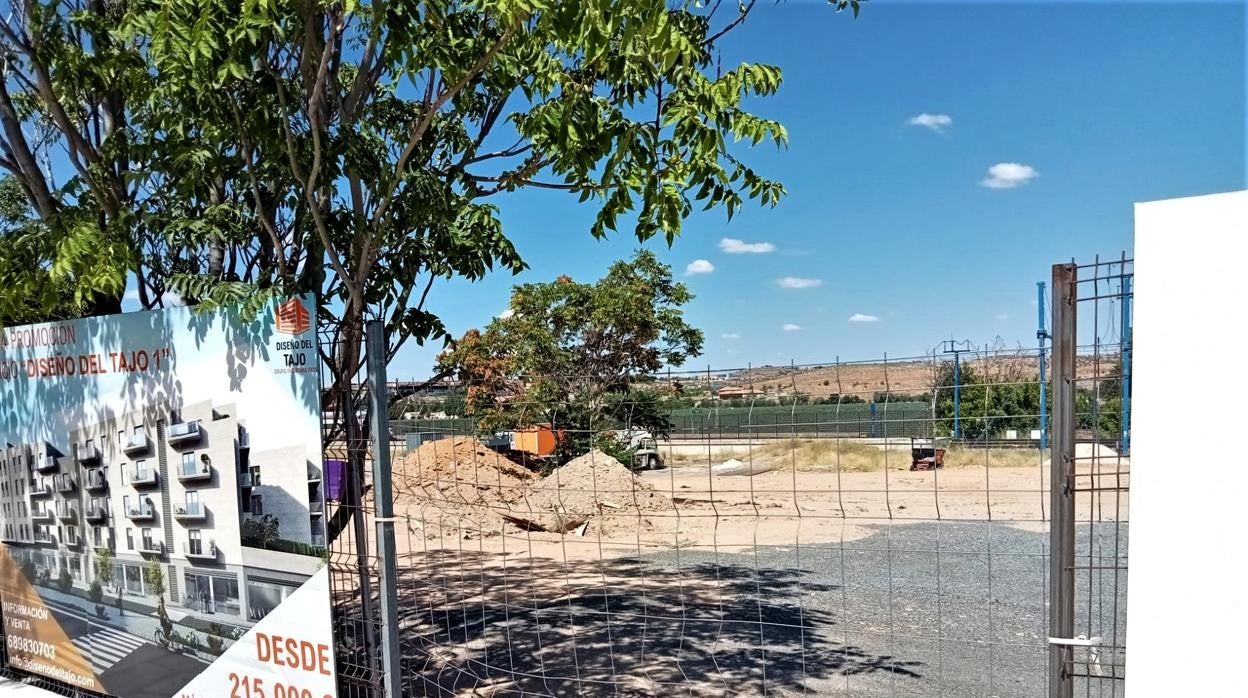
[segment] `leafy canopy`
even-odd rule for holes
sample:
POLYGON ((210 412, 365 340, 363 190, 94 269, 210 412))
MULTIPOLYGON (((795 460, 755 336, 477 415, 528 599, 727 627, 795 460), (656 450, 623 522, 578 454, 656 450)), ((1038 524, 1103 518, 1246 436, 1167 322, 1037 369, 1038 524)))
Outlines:
POLYGON ((651 392, 635 390, 663 368, 679 366, 702 351, 703 333, 684 321, 683 308, 693 297, 686 286, 673 280, 671 269, 648 251, 639 251, 631 260, 615 262, 603 278, 593 283, 579 283, 564 275, 553 282, 524 284, 514 287, 508 312, 492 321, 484 331, 470 330, 453 349, 439 357, 440 368, 453 372, 467 386, 467 410, 486 430, 521 427, 540 421, 579 431, 638 424, 638 419, 629 419, 630 412, 647 405, 646 413, 659 413, 657 400, 651 392))
MULTIPOLYGON (((784 188, 741 161, 732 144, 786 143, 784 126, 746 110, 747 99, 772 95, 782 83, 778 67, 749 63, 721 69, 717 45, 755 6, 657 0, 594 0, 572 3, 543 0, 419 1, 141 0, 106 2, 26 1, 0 23, 0 41, 8 58, 0 98, 0 165, 18 178, 40 219, 50 227, 37 268, 75 282, 79 301, 92 310, 116 309, 98 297, 119 298, 128 276, 136 277, 142 305, 155 308, 174 290, 193 303, 242 303, 254 310, 274 294, 311 291, 322 296, 322 322, 353 334, 365 315, 386 320, 393 350, 405 340, 445 337, 445 328, 424 302, 433 281, 458 276, 476 280, 496 266, 516 272, 525 266, 502 229, 499 210, 508 193, 532 187, 565 191, 598 209, 589 233, 599 237, 627 226, 637 238, 675 237, 696 205, 734 213, 748 198, 774 206, 784 188), (69 155, 60 183, 40 163, 63 151, 69 155)), ((10 268, 0 288, 29 289, 34 280, 10 268)), ((836 8, 858 10, 858 2, 834 0, 836 8)))

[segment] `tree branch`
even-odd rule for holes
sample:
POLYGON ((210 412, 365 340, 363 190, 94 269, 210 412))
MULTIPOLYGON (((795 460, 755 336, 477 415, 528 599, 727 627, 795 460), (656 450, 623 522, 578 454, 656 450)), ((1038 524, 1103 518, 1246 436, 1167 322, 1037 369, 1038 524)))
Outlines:
POLYGON ((6 151, 12 155, 20 181, 31 199, 33 205, 43 220, 49 219, 57 208, 43 172, 39 167, 22 131, 20 119, 17 114, 7 87, 7 61, 5 61, 5 68, 0 74, 0 124, 4 129, 6 151))
POLYGON ((703 46, 708 46, 712 44, 744 21, 750 13, 757 0, 751 0, 748 4, 740 13, 737 17, 720 30, 703 41, 703 46))
POLYGON ((491 47, 474 64, 463 76, 438 96, 434 102, 428 107, 414 128, 408 141, 396 164, 393 180, 380 200, 377 208, 374 212, 372 224, 375 228, 382 218, 393 195, 403 178, 408 161, 433 119, 445 103, 456 95, 490 63, 515 34, 516 26, 507 29, 491 47))

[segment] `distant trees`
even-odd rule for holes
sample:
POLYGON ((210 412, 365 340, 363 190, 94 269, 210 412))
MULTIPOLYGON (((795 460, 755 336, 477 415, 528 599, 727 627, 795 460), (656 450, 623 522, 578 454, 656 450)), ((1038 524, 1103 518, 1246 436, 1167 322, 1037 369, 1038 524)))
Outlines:
MULTIPOLYGON (((1039 428, 1040 402, 1040 386, 1035 376, 1022 370, 1017 364, 1003 363, 993 367, 993 374, 985 378, 982 368, 964 364, 960 371, 960 402, 959 419, 962 437, 971 440, 999 438, 1008 430, 1018 430, 1021 434, 1039 428)), ((1122 364, 1120 358, 1104 374, 1093 376, 1080 375, 1075 392, 1075 420, 1078 431, 1091 432, 1098 438, 1117 438, 1121 427, 1121 388, 1122 364)), ((952 364, 946 364, 938 370, 935 393, 934 412, 937 433, 947 435, 953 434, 954 406, 954 373, 952 364)), ((1049 382, 1047 409, 1051 414, 1053 402, 1052 382, 1049 382)))
MULTIPOLYGON (((970 440, 982 440, 996 437, 1012 429, 1026 432, 1037 427, 1039 410, 1039 384, 1033 379, 1026 379, 1011 366, 1000 368, 990 380, 973 366, 964 364, 960 369, 957 414, 962 438, 970 440)), ((935 389, 936 396, 934 407, 937 434, 953 435, 955 413, 954 364, 946 364, 939 369, 935 389)))

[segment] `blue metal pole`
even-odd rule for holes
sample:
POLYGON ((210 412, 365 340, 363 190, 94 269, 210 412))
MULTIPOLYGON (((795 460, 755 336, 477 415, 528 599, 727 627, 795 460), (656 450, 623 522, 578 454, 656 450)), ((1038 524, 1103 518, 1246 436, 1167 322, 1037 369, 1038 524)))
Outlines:
POLYGON ((1131 325, 1131 288, 1132 276, 1123 276, 1121 306, 1122 310, 1121 327, 1121 371, 1120 384, 1121 388, 1120 443, 1120 450, 1123 455, 1130 455, 1130 397, 1132 334, 1131 325))
POLYGON ((954 376, 954 424, 953 435, 954 439, 961 439, 960 424, 960 353, 955 351, 954 354, 955 359, 954 376))
POLYGON ((1046 356, 1045 343, 1048 337, 1045 327, 1045 317, 1044 298, 1046 286, 1044 282, 1037 282, 1038 292, 1038 329, 1037 333, 1038 345, 1039 380, 1039 401, 1040 445, 1041 450, 1048 448, 1046 356))

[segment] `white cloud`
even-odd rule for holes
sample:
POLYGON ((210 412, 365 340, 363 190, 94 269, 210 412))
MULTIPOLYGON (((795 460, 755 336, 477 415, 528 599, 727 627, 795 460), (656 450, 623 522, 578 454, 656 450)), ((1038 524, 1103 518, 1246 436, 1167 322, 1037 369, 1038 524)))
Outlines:
POLYGON ((988 170, 988 176, 979 182, 983 186, 994 189, 1005 189, 1014 188, 1026 183, 1038 176, 1038 172, 1031 166, 1019 163, 1007 162, 993 165, 988 170))
POLYGON ((719 249, 725 253, 734 254, 762 254, 774 252, 776 248, 774 244, 767 242, 748 243, 739 239, 729 238, 722 238, 719 244, 719 249))
POLYGON ((508 308, 496 315, 496 318, 501 319, 506 319, 512 317, 514 314, 514 309, 508 308))
POLYGON ((800 331, 802 329, 800 325, 795 324, 791 323, 787 323, 782 326, 781 330, 788 332, 800 331))
POLYGON ((741 334, 733 332, 734 333, 723 333, 721 338, 728 340, 733 340, 740 339, 741 334))
POLYGON ((688 264, 685 272, 687 275, 706 274, 712 273, 715 269, 714 265, 710 261, 703 259, 696 259, 688 264))
POLYGON ((880 318, 871 314, 855 313, 848 318, 848 322, 859 323, 868 323, 879 322, 880 318))
POLYGON ((814 288, 822 285, 823 281, 819 279, 814 279, 790 276, 780 277, 776 282, 781 288, 790 289, 805 289, 814 288))
POLYGON ((1004 321, 1009 319, 1009 315, 1003 313, 1001 314, 996 315, 996 319, 999 321, 1004 321))
POLYGON ((938 114, 922 113, 912 117, 908 121, 908 125, 925 127, 938 133, 943 133, 944 129, 952 125, 953 121, 952 117, 946 114, 938 114))

